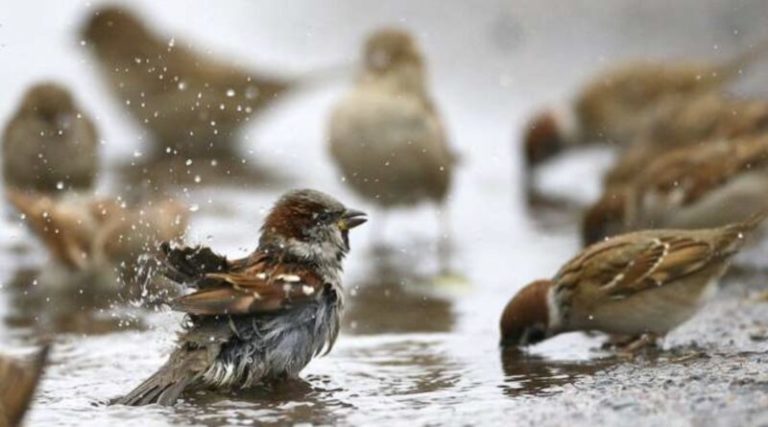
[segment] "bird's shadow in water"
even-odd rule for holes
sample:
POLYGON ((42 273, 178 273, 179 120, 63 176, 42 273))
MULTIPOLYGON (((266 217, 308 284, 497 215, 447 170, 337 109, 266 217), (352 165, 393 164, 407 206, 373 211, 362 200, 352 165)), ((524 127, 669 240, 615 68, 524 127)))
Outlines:
POLYGON ((344 319, 345 331, 354 334, 376 334, 426 332, 449 332, 454 328, 455 316, 450 298, 434 294, 433 278, 416 273, 418 265, 423 262, 423 258, 430 256, 428 250, 405 254, 390 247, 378 246, 374 249, 365 273, 361 275, 362 281, 355 283, 351 283, 349 308, 344 319))
POLYGON ((96 335, 128 330, 144 330, 145 326, 140 318, 131 318, 115 315, 113 309, 123 302, 118 293, 101 290, 87 282, 87 277, 82 282, 65 284, 60 288, 53 289, 38 283, 40 271, 36 269, 23 268, 16 271, 8 285, 4 290, 8 295, 11 309, 4 319, 5 324, 13 328, 26 329, 47 335, 65 333, 96 335))

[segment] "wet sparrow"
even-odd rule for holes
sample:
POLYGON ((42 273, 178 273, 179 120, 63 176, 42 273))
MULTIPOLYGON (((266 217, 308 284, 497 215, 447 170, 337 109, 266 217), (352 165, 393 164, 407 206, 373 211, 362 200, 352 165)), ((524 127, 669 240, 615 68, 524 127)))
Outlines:
POLYGON ((84 25, 82 32, 84 40, 91 49, 119 102, 126 106, 135 119, 149 130, 154 138, 156 151, 159 155, 168 149, 177 151, 185 157, 201 157, 233 150, 237 130, 255 114, 267 108, 290 88, 292 82, 238 67, 235 61, 220 60, 194 52, 180 41, 154 33, 130 11, 112 6, 97 10, 84 25))
POLYGON ((343 303, 343 290, 341 284, 342 261, 349 249, 349 230, 367 221, 363 213, 348 209, 331 197, 312 189, 287 192, 275 205, 265 220, 257 249, 245 259, 230 260, 202 247, 172 249, 165 244, 161 259, 167 278, 196 289, 192 293, 177 299, 171 304, 174 309, 188 314, 187 321, 167 362, 153 375, 128 394, 116 400, 116 404, 137 405, 153 404, 172 405, 185 390, 192 388, 232 389, 252 387, 270 380, 295 377, 316 356, 331 349, 338 334, 343 303))
POLYGON ((17 112, 6 125, 3 135, 3 151, 2 158, 4 179, 7 187, 50 193, 68 189, 80 190, 91 189, 97 172, 99 141, 94 125, 75 103, 70 93, 63 87, 54 83, 41 83, 32 87, 27 91, 17 112))
POLYGON ((637 337, 646 334, 662 336, 690 318, 716 290, 716 283, 728 267, 731 257, 739 251, 747 234, 760 224, 767 214, 762 213, 745 222, 712 229, 684 230, 650 230, 621 235, 588 247, 562 267, 552 279, 536 281, 526 286, 508 303, 501 317, 501 343, 506 346, 529 345, 564 332, 577 331, 599 331, 611 334, 637 337))
POLYGON ((21 361, 5 356, 0 356, 0 426, 14 427, 20 425, 23 417, 30 404, 47 362, 49 347, 45 345, 37 354, 31 363, 21 361))
POLYGON ((583 223, 583 235, 587 244, 621 232, 650 228, 676 228, 687 229, 715 227, 744 220, 754 213, 768 208, 768 136, 751 136, 740 138, 719 140, 685 147, 671 151, 645 164, 644 169, 628 183, 608 187, 601 199, 588 210, 583 223))

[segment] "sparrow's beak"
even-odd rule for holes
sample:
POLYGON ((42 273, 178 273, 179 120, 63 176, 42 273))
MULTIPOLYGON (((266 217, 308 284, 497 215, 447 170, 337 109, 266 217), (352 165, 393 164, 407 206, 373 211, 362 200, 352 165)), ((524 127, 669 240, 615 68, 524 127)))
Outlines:
POLYGON ((348 209, 339 220, 337 224, 342 231, 346 231, 361 225, 367 221, 367 214, 361 211, 350 209, 348 209))

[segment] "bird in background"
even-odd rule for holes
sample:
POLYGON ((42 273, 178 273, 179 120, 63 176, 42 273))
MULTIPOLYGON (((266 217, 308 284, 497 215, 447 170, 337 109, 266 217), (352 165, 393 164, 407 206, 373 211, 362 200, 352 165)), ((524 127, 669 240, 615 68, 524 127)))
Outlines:
POLYGON ((21 425, 22 420, 29 407, 46 366, 50 347, 46 345, 29 361, 23 361, 8 356, 0 355, 0 427, 15 427, 21 425))
POLYGON ((524 130, 523 144, 526 184, 529 191, 533 191, 533 171, 546 161, 568 150, 590 144, 612 144, 625 147, 634 143, 638 130, 644 125, 643 117, 661 101, 670 96, 688 97, 721 90, 728 84, 742 76, 744 68, 763 58, 768 46, 768 41, 763 41, 732 58, 719 63, 684 61, 630 61, 621 63, 599 72, 586 83, 573 100, 564 105, 545 110, 532 118, 524 130))
POLYGON ((160 257, 161 271, 171 280, 195 290, 173 301, 172 308, 188 315, 184 327, 168 360, 157 372, 126 395, 112 403, 136 406, 150 404, 172 405, 188 389, 209 389, 228 390, 249 388, 268 382, 294 378, 317 355, 330 352, 338 335, 343 308, 342 261, 350 249, 349 231, 367 221, 364 213, 347 208, 332 197, 314 190, 292 190, 278 200, 264 221, 257 249, 246 258, 231 260, 216 254, 207 247, 173 247, 163 244, 160 257))
POLYGON ((328 137, 330 152, 347 185, 359 196, 381 208, 388 209, 412 206, 422 202, 434 203, 441 214, 442 230, 441 246, 445 246, 449 234, 446 208, 456 157, 449 146, 443 123, 430 94, 424 57, 411 35, 401 29, 387 28, 375 32, 367 39, 362 52, 362 70, 357 82, 350 92, 336 104, 331 114, 328 137))
POLYGON ((163 36, 150 29, 140 18, 130 11, 116 6, 107 6, 92 13, 82 28, 82 35, 119 103, 125 106, 132 116, 151 133, 154 141, 154 152, 156 156, 180 154, 185 158, 202 157, 220 158, 234 153, 238 130, 255 115, 267 109, 297 84, 295 80, 274 76, 237 65, 235 60, 226 60, 196 52, 177 39, 163 36))
POLYGON ((646 163, 643 170, 628 182, 608 187, 601 198, 587 210, 582 225, 584 244, 590 244, 623 232, 651 228, 673 228, 686 229, 714 227, 745 220, 756 211, 768 210, 768 137, 764 134, 730 139, 720 139, 704 144, 695 144, 672 150, 646 163))
POLYGON ((699 96, 691 97, 675 96, 666 98, 647 114, 643 115, 643 123, 633 144, 626 148, 615 163, 605 174, 603 183, 606 188, 624 184, 632 180, 634 176, 645 170, 646 166, 669 151, 692 145, 702 145, 723 140, 731 140, 746 136, 759 135, 768 130, 768 102, 762 99, 744 99, 711 92, 699 96))
POLYGON ((75 102, 71 94, 65 87, 53 82, 42 82, 34 85, 26 91, 18 109, 6 125, 2 137, 3 150, 2 161, 5 185, 16 189, 55 194, 68 190, 84 191, 92 189, 98 171, 99 149, 99 138, 94 124, 75 102))
POLYGON ((83 277, 94 279, 95 284, 113 291, 117 289, 116 277, 128 282, 135 276, 139 257, 143 254, 151 251, 161 242, 180 238, 186 231, 189 210, 181 203, 173 199, 152 200, 135 206, 129 206, 123 201, 115 198, 75 197, 56 199, 46 195, 9 191, 6 198, 21 215, 24 221, 48 251, 55 262, 42 268, 41 284, 55 284, 76 282, 80 286, 83 277))
POLYGON ((728 268, 732 258, 741 249, 749 234, 762 223, 767 213, 763 211, 744 222, 717 228, 690 230, 658 229, 619 235, 588 247, 564 265, 553 278, 535 281, 526 286, 513 297, 503 311, 500 323, 502 346, 524 346, 536 343, 561 333, 577 331, 597 331, 628 338, 623 349, 632 352, 652 343, 692 317, 716 291, 718 281, 728 268))

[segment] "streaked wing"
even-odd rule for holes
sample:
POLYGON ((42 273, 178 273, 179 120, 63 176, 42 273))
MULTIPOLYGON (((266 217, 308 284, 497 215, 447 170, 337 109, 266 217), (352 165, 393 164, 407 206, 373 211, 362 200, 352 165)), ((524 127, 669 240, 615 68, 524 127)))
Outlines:
POLYGON ((709 266, 717 250, 707 241, 694 238, 690 236, 678 237, 669 235, 646 233, 634 233, 613 239, 591 247, 564 267, 555 279, 558 286, 604 296, 613 299, 620 299, 645 290, 657 288, 709 266))
POLYGON ((320 277, 310 271, 300 271, 290 266, 270 266, 262 260, 237 272, 211 273, 206 275, 206 280, 211 282, 206 288, 175 300, 173 306, 176 310, 196 315, 217 315, 226 314, 237 315, 253 313, 278 311, 293 305, 315 299, 317 293, 322 291, 324 283, 320 277))

